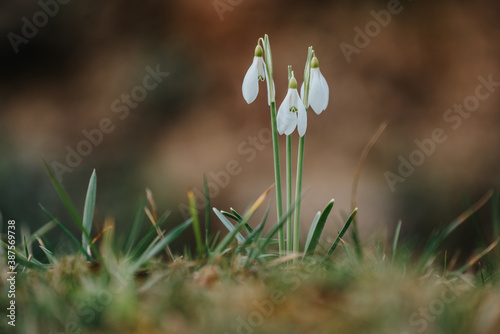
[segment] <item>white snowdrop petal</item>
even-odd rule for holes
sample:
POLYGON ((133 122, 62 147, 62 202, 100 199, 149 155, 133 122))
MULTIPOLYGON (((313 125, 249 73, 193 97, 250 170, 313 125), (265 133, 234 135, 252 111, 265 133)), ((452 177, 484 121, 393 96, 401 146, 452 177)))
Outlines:
POLYGON ((267 79, 267 74, 265 68, 265 63, 262 57, 255 57, 254 56, 254 60, 257 58, 257 61, 258 79, 261 80, 267 79))
POLYGON ((298 132, 300 137, 304 136, 306 132, 307 126, 307 115, 305 107, 301 104, 302 105, 299 105, 297 113, 298 117, 298 121, 297 119, 298 124, 297 126, 298 128, 298 132))
POLYGON ((296 89, 289 89, 285 98, 279 108, 277 118, 277 127, 279 134, 283 134, 290 135, 294 130, 297 125, 297 117, 295 113, 290 111, 293 94, 294 90, 296 94, 296 89))
POLYGON ((252 64, 249 68, 244 78, 242 86, 242 93, 244 98, 248 104, 252 103, 256 98, 259 92, 258 75, 257 63, 256 58, 259 58, 254 56, 254 60, 252 64))
POLYGON ((284 130, 286 126, 285 112, 287 107, 286 99, 285 99, 280 106, 278 110, 277 117, 277 128, 278 132, 280 135, 284 133, 284 130))
POLYGON ((299 95, 298 94, 297 89, 289 89, 290 101, 290 106, 293 107, 291 106, 295 107, 296 110, 297 108, 297 106, 301 100, 299 95))
POLYGON ((318 67, 311 70, 311 82, 308 102, 316 114, 320 114, 324 110, 325 110, 328 104, 328 99, 329 89, 327 84, 318 67))
POLYGON ((285 115, 286 115, 286 125, 283 132, 285 133, 283 134, 289 135, 294 131, 297 125, 297 117, 295 113, 288 111, 287 111, 285 115))
MULTIPOLYGON (((270 106, 271 99, 269 85, 269 81, 270 81, 267 75, 267 71, 265 71, 265 75, 266 79, 267 89, 268 105, 270 106)), ((274 81, 272 82, 273 84, 273 91, 276 92, 275 87, 274 81)))
POLYGON ((329 88, 328 84, 326 80, 318 68, 319 78, 319 80, 321 88, 324 93, 323 95, 323 99, 322 103, 324 108, 322 109, 326 109, 328 105, 329 99, 329 88))

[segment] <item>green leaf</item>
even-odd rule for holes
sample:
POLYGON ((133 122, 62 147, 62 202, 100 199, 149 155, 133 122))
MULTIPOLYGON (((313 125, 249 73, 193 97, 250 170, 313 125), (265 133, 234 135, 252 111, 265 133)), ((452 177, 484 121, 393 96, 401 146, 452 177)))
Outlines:
POLYGON ((166 221, 170 213, 171 212, 167 211, 160 217, 156 224, 156 226, 151 226, 150 230, 146 233, 146 234, 139 242, 132 253, 129 255, 133 258, 137 258, 140 254, 144 253, 145 249, 147 249, 147 243, 151 244, 151 240, 152 236, 156 234, 157 228, 161 228, 161 227, 166 221))
POLYGON ((212 252, 215 248, 217 244, 217 242, 219 239, 221 232, 219 231, 217 231, 213 238, 213 240, 211 242, 210 251, 212 252))
POLYGON ((125 245, 125 254, 130 254, 131 251, 140 233, 141 229, 144 219, 145 213, 144 208, 146 201, 145 197, 141 197, 135 211, 132 222, 130 230, 128 234, 127 239, 125 245))
POLYGON ((26 238, 26 236, 24 236, 23 239, 24 239, 24 243, 25 257, 27 258, 29 257, 28 246, 26 238))
POLYGON ((245 240, 240 246, 238 251, 235 253, 237 253, 241 252, 244 248, 248 246, 253 242, 257 243, 259 241, 265 226, 268 217, 269 211, 269 205, 268 207, 262 221, 257 227, 245 240))
MULTIPOLYGON (((43 264, 38 261, 34 259, 31 259, 34 261, 28 261, 28 259, 23 256, 16 250, 10 250, 13 251, 16 255, 16 262, 21 265, 27 268, 37 269, 43 271, 47 269, 48 265, 43 264)), ((0 240, 0 244, 7 250, 8 250, 8 245, 4 242, 0 240)))
POLYGON ((54 221, 51 220, 45 224, 29 236, 28 241, 28 245, 30 245, 38 238, 40 238, 48 232, 57 225, 54 221))
POLYGON ((205 205, 205 248, 208 254, 209 250, 211 234, 211 212, 210 208, 211 208, 210 194, 207 179, 205 174, 204 177, 204 183, 205 205))
POLYGON ((241 217, 239 218, 233 214, 223 210, 219 211, 225 216, 228 218, 232 219, 236 222, 238 223, 241 222, 242 218, 241 217))
POLYGON ((489 190, 486 194, 470 207, 470 208, 463 212, 444 229, 433 233, 420 258, 419 269, 421 271, 432 262, 434 256, 437 250, 444 240, 457 228, 462 224, 486 203, 493 195, 493 190, 489 190))
POLYGON ((91 262, 92 258, 86 251, 82 246, 82 245, 69 230, 64 227, 44 206, 40 204, 39 205, 46 215, 67 235, 70 239, 79 249, 86 258, 91 262))
POLYGON ((318 244, 325 225, 328 217, 334 204, 334 200, 332 199, 325 208, 322 213, 317 214, 313 223, 310 228, 305 248, 305 251, 304 255, 309 254, 314 252, 318 244))
POLYGON ((231 212, 236 216, 238 221, 241 221, 243 219, 241 215, 235 210, 232 208, 230 208, 231 212))
POLYGON ((289 216, 292 214, 295 209, 295 206, 297 202, 295 202, 281 218, 273 227, 268 233, 266 237, 261 241, 259 249, 252 258, 252 259, 256 259, 260 254, 264 253, 265 250, 267 246, 271 244, 274 240, 273 238, 276 233, 281 229, 282 229, 289 216))
MULTIPOLYGON (((220 212, 225 216, 234 220, 235 222, 240 223, 243 219, 235 210, 231 208, 232 213, 227 212, 222 210, 220 212)), ((248 235, 249 235, 253 233, 253 229, 248 223, 244 225, 244 229, 247 234, 248 235)))
MULTIPOLYGON (((83 225, 83 223, 78 214, 68 195, 62 185, 58 179, 54 174, 51 168, 46 161, 42 159, 43 164, 46 171, 49 176, 54 187, 60 198, 70 214, 79 229, 85 237, 89 240, 91 240, 90 236, 87 232, 83 225)), ((90 243, 90 246, 93 252, 104 266, 104 262, 100 253, 93 243, 90 243)), ((85 250, 84 254, 88 255, 85 250)))
POLYGON ((188 198, 193 227, 196 243, 197 244, 198 258, 202 258, 205 252, 204 248, 204 244, 202 240, 202 236, 197 210, 195 202, 195 196, 193 192, 189 190, 187 194, 188 198))
POLYGON ((69 213, 72 218, 77 224, 80 228, 82 225, 82 221, 66 191, 62 185, 59 180, 54 174, 51 168, 47 162, 42 158, 43 165, 56 191, 69 213))
POLYGON ((402 222, 403 221, 399 220, 396 228, 393 242, 392 251, 392 262, 394 261, 396 254, 399 237, 401 228, 402 222))
POLYGON ((53 253, 46 248, 40 245, 39 247, 44 253, 47 257, 47 258, 51 264, 57 264, 57 262, 58 262, 53 253))
POLYGON ((330 248, 327 253, 327 256, 329 256, 333 253, 337 246, 340 241, 348 229, 355 217, 357 213, 358 209, 356 207, 354 210, 348 218, 342 229, 339 233, 336 239, 330 248))
POLYGON ((142 254, 142 256, 132 265, 130 269, 132 273, 136 272, 142 265, 156 255, 175 239, 180 236, 183 231, 192 223, 192 218, 190 218, 174 229, 165 236, 153 247, 146 252, 142 254))
POLYGON ((90 238, 94 212, 96 197, 96 173, 94 168, 91 176, 88 187, 84 206, 83 217, 83 228, 84 230, 82 234, 82 247, 90 254, 89 246, 92 241, 90 238))
MULTIPOLYGON (((236 232, 237 227, 236 227, 224 216, 225 215, 215 208, 214 207, 213 211, 228 230, 230 233, 229 235, 233 233, 234 231, 235 236, 239 243, 244 243, 245 239, 241 233, 240 234, 238 229, 236 232)), ((237 226, 241 226, 240 230, 246 223, 247 222, 242 221, 241 220, 237 226)))
POLYGON ((500 190, 496 188, 492 199, 492 208, 493 228, 493 234, 495 239, 500 237, 500 190))

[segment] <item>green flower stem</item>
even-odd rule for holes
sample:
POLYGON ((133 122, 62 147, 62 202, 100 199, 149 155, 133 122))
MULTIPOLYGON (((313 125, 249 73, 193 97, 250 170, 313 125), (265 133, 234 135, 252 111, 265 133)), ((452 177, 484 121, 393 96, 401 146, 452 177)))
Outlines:
MULTIPOLYGON (((280 221, 283 213, 281 182, 280 156, 279 151, 279 144, 277 127, 276 114, 276 105, 273 100, 270 105, 273 144, 274 161, 275 179, 276 196, 277 212, 277 221, 280 221)), ((279 249, 280 255, 283 255, 285 250, 284 233, 283 227, 278 232, 279 242, 279 249)))
POLYGON ((300 136, 298 154, 296 181, 295 200, 296 205, 294 215, 294 226, 293 247, 293 251, 298 254, 299 250, 300 225, 300 217, 302 184, 303 165, 304 159, 305 135, 301 137, 300 136))
MULTIPOLYGON (((296 182, 295 200, 294 223, 294 228, 293 249, 295 253, 299 252, 300 224, 300 211, 301 207, 302 185, 303 166, 304 158, 305 139, 305 135, 300 138, 299 143, 297 167, 296 182)), ((311 61, 314 51, 312 47, 309 47, 304 72, 304 96, 302 96, 305 109, 307 112, 308 106, 309 87, 310 81, 310 75, 311 61)))
MULTIPOLYGON (((291 135, 286 136, 286 166, 287 200, 287 213, 292 207, 292 166, 291 162, 292 146, 291 135)), ((287 219, 287 254, 292 254, 292 217, 290 214, 287 219)))

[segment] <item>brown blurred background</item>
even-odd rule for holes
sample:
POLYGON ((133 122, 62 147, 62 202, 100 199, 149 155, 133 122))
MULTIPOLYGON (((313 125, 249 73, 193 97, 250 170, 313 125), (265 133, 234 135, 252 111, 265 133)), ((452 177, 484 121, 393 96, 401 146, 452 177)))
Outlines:
MULTIPOLYGON (((212 183, 232 159, 238 162, 240 172, 230 178, 213 199, 213 206, 223 210, 232 207, 240 211, 274 182, 271 145, 266 136, 270 121, 264 84, 256 101, 248 106, 241 96, 241 84, 258 38, 266 33, 271 37, 278 105, 286 93, 287 65, 292 65, 300 83, 308 46, 313 45, 331 92, 329 107, 319 116, 309 111, 303 186, 307 192, 303 202, 304 234, 316 211, 321 210, 331 197, 337 200, 328 231, 334 236, 343 215, 350 210, 351 183, 362 150, 381 122, 389 121, 388 127, 366 160, 358 188, 359 225, 365 237, 391 235, 397 220, 403 220, 404 234, 423 241, 433 228, 447 224, 494 185, 500 184, 499 125, 500 88, 492 94, 454 130, 443 119, 446 110, 475 92, 479 75, 500 82, 500 43, 499 4, 494 2, 402 1, 389 23, 371 35, 369 44, 351 55, 349 63, 340 46, 342 42, 355 46, 356 26, 362 30, 374 19, 372 11, 388 10, 388 1, 236 1, 75 1, 24 2, 5 0, 0 3, 0 87, 0 209, 5 219, 14 219, 35 229, 48 221, 36 203, 42 203, 70 224, 40 164, 40 155, 50 163, 65 163, 68 146, 74 150, 85 137, 81 131, 96 129, 105 117, 114 127, 79 165, 63 175, 63 182, 78 207, 82 210, 87 182, 94 167, 98 174, 97 225, 108 215, 116 217, 118 229, 126 233, 135 206, 145 187, 151 188, 161 209, 174 211, 169 224, 180 222, 179 204, 185 203, 187 189, 203 189, 203 173, 212 183), (399 155, 407 158, 416 147, 414 140, 429 138, 435 128, 443 128, 447 137, 403 183, 397 183, 394 193, 387 184, 384 172, 398 173, 399 155), (170 73, 122 120, 114 110, 113 103, 142 83, 148 67, 170 73), (35 34, 13 47, 13 33, 22 38, 25 19, 41 23, 35 34), (43 6, 54 15, 44 22, 43 6), (253 151, 250 136, 258 136, 253 151)), ((474 220, 484 225, 479 231, 465 225, 456 245, 466 242, 469 232, 488 234, 489 209, 487 205, 474 220)), ((271 213, 274 217, 274 196, 270 196, 271 213)), ((294 138, 294 155, 298 140, 294 138)))

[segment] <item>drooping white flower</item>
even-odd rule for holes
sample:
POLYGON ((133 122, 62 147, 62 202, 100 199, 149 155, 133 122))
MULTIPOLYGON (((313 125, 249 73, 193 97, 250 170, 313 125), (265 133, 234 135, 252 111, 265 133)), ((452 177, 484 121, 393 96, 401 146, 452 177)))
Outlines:
MULTIPOLYGON (((314 111, 318 115, 327 108, 329 99, 329 88, 327 83, 319 68, 319 64, 318 59, 314 56, 311 61, 311 66, 310 79, 308 100, 308 104, 314 111)), ((304 99, 304 84, 302 84, 301 91, 301 95, 304 99)))
POLYGON ((246 74, 243 81, 242 88, 242 93, 244 98, 248 104, 252 103, 256 98, 258 94, 259 90, 259 80, 264 81, 267 77, 263 55, 263 50, 261 46, 257 45, 254 56, 253 61, 246 74))
POLYGON ((297 91, 297 80, 292 76, 289 83, 289 88, 287 94, 278 110, 277 119, 277 129, 280 134, 290 135, 294 131, 297 126, 298 132, 301 137, 305 134, 307 126, 307 117, 305 108, 301 99, 297 91))

